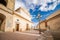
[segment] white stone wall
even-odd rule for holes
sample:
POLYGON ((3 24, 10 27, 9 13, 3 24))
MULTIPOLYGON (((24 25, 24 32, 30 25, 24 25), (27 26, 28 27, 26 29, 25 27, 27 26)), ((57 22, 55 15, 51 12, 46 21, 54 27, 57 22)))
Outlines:
POLYGON ((24 12, 21 12, 21 15, 19 13, 17 13, 19 15, 13 14, 13 11, 10 10, 1 4, 0 4, 0 7, 1 9, 0 9, 0 13, 6 16, 6 21, 5 21, 5 31, 10 31, 13 32, 13 29, 15 30, 16 29, 16 25, 17 23, 21 24, 19 25, 20 27, 19 28, 22 29, 22 31, 25 31, 26 30, 26 25, 28 24, 30 29, 33 23, 32 22, 30 22, 31 21, 31 18, 28 16, 24 12), (23 16, 24 18, 21 17, 20 16, 23 16), (17 21, 17 18, 19 21, 17 21), (26 18, 25 20, 24 18, 26 18), (27 20, 26 20, 27 19, 27 20), (28 20, 29 20, 29 21, 28 20))
POLYGON ((30 29, 32 24, 26 20, 16 15, 14 15, 13 18, 13 24, 15 25, 13 25, 15 29, 17 23, 18 24, 19 24, 20 29, 18 30, 21 30, 21 28, 23 32, 24 30, 25 32, 27 24, 28 24, 30 29), (19 21, 17 21, 18 18, 19 21))
POLYGON ((25 18, 29 20, 30 21, 31 21, 31 17, 26 13, 22 10, 20 10, 20 15, 25 18))
POLYGON ((5 31, 12 31, 12 27, 13 23, 12 25, 13 17, 12 19, 13 16, 7 12, 3 10, 0 9, 0 13, 6 16, 5 28, 5 31))

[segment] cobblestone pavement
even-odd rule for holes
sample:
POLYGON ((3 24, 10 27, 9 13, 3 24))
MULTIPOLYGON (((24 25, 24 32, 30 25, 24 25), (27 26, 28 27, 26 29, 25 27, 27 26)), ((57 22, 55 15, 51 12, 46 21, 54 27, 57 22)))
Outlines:
POLYGON ((37 40, 39 36, 38 34, 32 34, 26 33, 14 32, 0 32, 0 40, 37 40))

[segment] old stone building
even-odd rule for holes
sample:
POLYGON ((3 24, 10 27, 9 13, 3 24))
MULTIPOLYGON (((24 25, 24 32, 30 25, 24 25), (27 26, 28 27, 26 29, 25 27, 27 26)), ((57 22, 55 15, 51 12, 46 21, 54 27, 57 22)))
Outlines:
POLYGON ((45 29, 46 29, 46 20, 42 21, 41 21, 39 26, 41 27, 38 28, 45 29))
MULTIPOLYGON (((18 9, 14 11, 13 19, 14 21, 13 20, 14 27, 15 29, 15 26, 19 26, 19 29, 17 29, 21 31, 22 29, 22 31, 25 30, 30 30, 32 26, 33 23, 31 21, 31 16, 29 12, 27 11, 25 10, 27 9, 25 9, 21 7, 19 8, 18 9)), ((16 28, 17 28, 18 27, 16 27, 16 28)))
POLYGON ((0 31, 6 31, 4 32, 8 31, 12 31, 10 32, 17 31, 24 31, 30 29, 31 29, 31 27, 33 23, 31 21, 31 17, 29 12, 27 11, 25 10, 27 9, 21 8, 21 7, 14 11, 15 1, 16 0, 0 0, 0 31))
POLYGON ((46 18, 46 20, 42 21, 41 21, 39 25, 40 25, 40 27, 37 25, 39 28, 44 29, 48 29, 54 31, 60 31, 60 10, 59 10, 55 12, 46 18))
POLYGON ((60 31, 60 10, 59 10, 55 12, 48 17, 46 18, 47 22, 47 26, 51 27, 50 28, 50 30, 56 31, 60 31))
POLYGON ((47 28, 46 20, 43 21, 40 21, 38 25, 37 24, 36 29, 40 29, 38 30, 43 31, 47 30, 46 26, 47 28))

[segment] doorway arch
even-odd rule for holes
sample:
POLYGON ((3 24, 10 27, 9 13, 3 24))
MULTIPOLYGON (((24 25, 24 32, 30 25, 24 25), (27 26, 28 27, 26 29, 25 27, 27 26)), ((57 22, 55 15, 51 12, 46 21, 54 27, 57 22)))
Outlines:
POLYGON ((4 31, 5 27, 5 22, 6 16, 0 13, 0 30, 3 31, 4 31))
POLYGON ((29 24, 26 24, 26 30, 29 30, 29 24))
POLYGON ((0 0, 0 4, 4 4, 2 5, 7 6, 7 4, 6 0, 0 0))
POLYGON ((16 31, 19 31, 19 24, 16 24, 16 31))

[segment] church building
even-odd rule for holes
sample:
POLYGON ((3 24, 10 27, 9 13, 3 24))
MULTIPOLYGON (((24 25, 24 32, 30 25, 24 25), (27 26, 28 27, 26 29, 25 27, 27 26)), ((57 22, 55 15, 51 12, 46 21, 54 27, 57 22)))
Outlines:
POLYGON ((32 24, 33 26, 33 22, 31 20, 31 16, 29 12, 24 8, 20 7, 18 9, 14 10, 15 4, 15 0, 0 0, 0 31, 5 31, 3 32, 11 31, 9 32, 18 31, 22 31, 31 30, 32 24))

